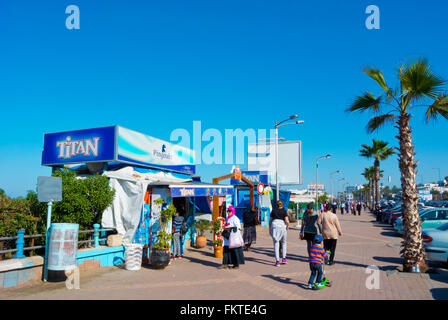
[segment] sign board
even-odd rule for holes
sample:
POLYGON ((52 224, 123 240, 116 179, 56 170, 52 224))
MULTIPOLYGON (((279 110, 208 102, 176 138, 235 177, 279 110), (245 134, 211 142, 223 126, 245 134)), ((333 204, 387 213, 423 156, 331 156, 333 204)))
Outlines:
POLYGON ((260 182, 257 186, 257 191, 260 195, 264 193, 264 185, 261 183, 260 182))
POLYGON ((42 155, 42 165, 51 166, 62 166, 68 164, 74 164, 110 162, 118 162, 147 167, 191 174, 195 174, 195 154, 194 150, 162 140, 128 129, 118 126, 107 127, 45 134, 44 139, 44 149, 42 155))
POLYGON ((58 177, 51 177, 39 176, 38 179, 38 188, 37 186, 38 194, 38 202, 53 202, 62 200, 62 178, 58 177))
MULTIPOLYGON (((316 183, 310 183, 307 188, 308 190, 308 192, 316 192, 316 183)), ((318 183, 317 186, 317 191, 319 192, 323 192, 325 191, 325 187, 323 183, 318 183)))
MULTIPOLYGON (((278 172, 279 176, 278 180, 281 185, 299 185, 303 183, 302 172, 302 152, 301 141, 287 141, 278 143, 278 172)), ((252 144, 248 144, 248 170, 268 171, 269 180, 267 184, 276 184, 276 167, 275 146, 275 142, 263 142, 265 143, 252 144)))
MULTIPOLYGON (((241 170, 242 176, 243 176, 253 184, 258 185, 259 183, 263 183, 265 185, 269 184, 268 183, 268 172, 266 171, 249 171, 241 170)), ((230 181, 230 184, 235 185, 246 185, 244 181, 233 179, 233 177, 230 181)))

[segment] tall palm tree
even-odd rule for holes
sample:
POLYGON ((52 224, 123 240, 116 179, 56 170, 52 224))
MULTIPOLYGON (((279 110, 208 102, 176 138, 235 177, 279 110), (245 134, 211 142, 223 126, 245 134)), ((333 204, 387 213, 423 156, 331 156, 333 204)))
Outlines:
POLYGON ((364 177, 368 182, 368 197, 369 205, 372 210, 373 206, 374 192, 373 186, 374 172, 374 167, 368 167, 370 168, 365 168, 363 173, 362 174, 364 177), (373 197, 372 195, 373 193, 373 197))
POLYGON ((380 200, 380 191, 379 187, 380 173, 380 161, 386 160, 389 157, 395 153, 393 148, 387 147, 388 143, 381 140, 377 140, 373 139, 372 142, 372 146, 366 145, 367 144, 360 145, 363 147, 360 151, 360 155, 367 158, 375 158, 374 164, 374 168, 375 172, 374 177, 374 184, 375 196, 374 200, 375 204, 375 208, 379 204, 380 200))
POLYGON ((376 98, 370 91, 357 97, 347 111, 354 112, 372 111, 373 115, 367 125, 367 132, 373 132, 386 124, 395 124, 398 130, 399 152, 399 166, 401 174, 402 198, 402 208, 404 231, 403 249, 401 253, 403 258, 403 271, 409 272, 417 265, 426 266, 421 234, 421 224, 418 209, 418 196, 415 177, 417 164, 414 158, 415 154, 410 124, 410 120, 415 108, 426 107, 426 121, 434 120, 441 116, 448 119, 448 97, 446 93, 446 81, 433 72, 427 60, 420 58, 400 65, 397 73, 398 79, 398 87, 394 88, 388 85, 382 73, 379 69, 368 67, 364 72, 378 83, 384 93, 376 98))

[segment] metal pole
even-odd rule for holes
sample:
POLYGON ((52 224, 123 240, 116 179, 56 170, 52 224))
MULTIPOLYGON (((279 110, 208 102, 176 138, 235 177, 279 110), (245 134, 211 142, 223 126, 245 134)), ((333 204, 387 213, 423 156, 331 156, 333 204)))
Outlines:
POLYGON ((46 228, 46 247, 45 251, 44 270, 44 281, 46 282, 47 280, 48 272, 47 268, 48 264, 48 256, 49 246, 50 236, 49 231, 51 224, 52 200, 49 202, 48 203, 47 221, 46 228))
POLYGON ((279 189, 278 172, 278 132, 277 121, 275 124, 275 145, 276 163, 276 201, 279 201, 279 189))
POLYGON ((316 161, 316 183, 315 187, 316 193, 316 213, 318 210, 318 162, 319 158, 317 158, 316 161))

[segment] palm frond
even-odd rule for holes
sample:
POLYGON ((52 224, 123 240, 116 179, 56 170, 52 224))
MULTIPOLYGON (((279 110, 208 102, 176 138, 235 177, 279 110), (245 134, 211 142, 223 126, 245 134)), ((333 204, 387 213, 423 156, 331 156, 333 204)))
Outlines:
POLYGON ((382 98, 381 96, 377 98, 372 94, 370 92, 366 92, 364 95, 356 97, 352 104, 351 105, 346 111, 352 112, 357 111, 363 112, 369 110, 375 113, 380 111, 380 107, 382 102, 382 98))
POLYGON ((436 120, 439 114, 441 116, 448 120, 448 98, 447 94, 440 94, 431 106, 429 106, 426 112, 426 120, 428 123, 430 119, 435 120, 436 120))
POLYGON ((447 82, 437 75, 433 73, 427 60, 422 58, 406 63, 401 74, 401 82, 407 96, 411 99, 419 100, 425 98, 436 99, 438 95, 442 93, 447 82))
POLYGON ((381 71, 380 70, 375 68, 370 67, 365 70, 363 70, 363 71, 378 83, 384 91, 389 92, 390 90, 387 85, 383 75, 381 71))
POLYGON ((392 123, 396 120, 396 116, 392 114, 385 114, 375 117, 373 117, 368 123, 366 127, 366 129, 368 133, 372 133, 374 132, 388 123, 392 123))

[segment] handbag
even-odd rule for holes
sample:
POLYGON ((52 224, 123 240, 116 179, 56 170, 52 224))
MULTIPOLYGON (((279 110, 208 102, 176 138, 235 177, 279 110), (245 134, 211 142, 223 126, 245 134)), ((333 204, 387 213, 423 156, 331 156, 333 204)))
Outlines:
POLYGON ((236 231, 231 232, 229 239, 229 247, 230 249, 237 248, 244 246, 244 241, 242 237, 240 232, 238 230, 236 231))
POLYGON ((229 239, 230 236, 230 232, 229 231, 225 229, 226 230, 223 230, 221 234, 225 239, 229 239))

